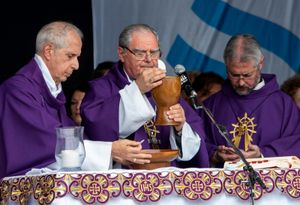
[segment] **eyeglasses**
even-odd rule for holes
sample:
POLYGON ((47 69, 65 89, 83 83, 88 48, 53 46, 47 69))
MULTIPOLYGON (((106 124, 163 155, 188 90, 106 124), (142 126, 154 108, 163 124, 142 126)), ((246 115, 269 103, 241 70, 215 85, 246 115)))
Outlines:
POLYGON ((235 74, 228 71, 227 72, 228 76, 233 79, 235 80, 239 79, 243 79, 247 80, 252 78, 253 77, 254 77, 255 72, 259 69, 256 69, 248 73, 244 74, 235 74))
POLYGON ((147 55, 151 57, 151 59, 154 59, 155 60, 161 57, 161 52, 159 48, 155 50, 151 50, 149 51, 136 49, 132 50, 125 46, 123 47, 122 48, 127 50, 136 57, 137 60, 143 60, 145 59, 147 55))

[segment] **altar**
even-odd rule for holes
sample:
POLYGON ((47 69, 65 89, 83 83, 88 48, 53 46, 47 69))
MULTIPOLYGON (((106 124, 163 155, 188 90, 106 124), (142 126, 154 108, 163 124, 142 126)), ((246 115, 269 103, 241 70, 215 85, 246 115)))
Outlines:
MULTIPOLYGON (((142 204, 161 205, 165 204, 182 205, 197 205, 202 204, 206 205, 219 204, 250 204, 249 191, 246 185, 247 177, 243 170, 227 171, 220 169, 198 169, 192 168, 186 169, 170 168, 151 170, 113 170, 101 172, 64 172, 46 173, 35 175, 9 177, 5 178, 0 181, 0 205, 13 204, 103 204, 110 204, 125 205, 142 204)), ((298 169, 260 169, 257 171, 268 188, 264 189, 259 185, 255 183, 254 192, 255 205, 280 204, 300 204, 300 173, 298 169)))

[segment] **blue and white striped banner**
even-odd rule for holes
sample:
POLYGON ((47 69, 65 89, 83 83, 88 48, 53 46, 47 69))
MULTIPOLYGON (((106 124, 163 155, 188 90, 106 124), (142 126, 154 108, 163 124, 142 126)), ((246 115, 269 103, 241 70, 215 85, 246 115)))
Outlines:
POLYGON ((249 33, 254 35, 257 39, 262 47, 265 58, 265 63, 263 72, 276 74, 280 84, 289 77, 299 71, 300 65, 300 23, 298 23, 300 18, 300 1, 292 0, 192 0, 92 0, 93 10, 94 54, 94 65, 106 60, 117 60, 117 52, 118 36, 122 29, 126 26, 133 23, 145 23, 150 25, 156 29, 160 37, 161 48, 163 53, 163 59, 167 65, 168 72, 172 72, 172 68, 177 64, 183 64, 187 70, 212 71, 220 74, 225 77, 226 75, 222 56, 225 45, 231 36, 237 33, 249 33))

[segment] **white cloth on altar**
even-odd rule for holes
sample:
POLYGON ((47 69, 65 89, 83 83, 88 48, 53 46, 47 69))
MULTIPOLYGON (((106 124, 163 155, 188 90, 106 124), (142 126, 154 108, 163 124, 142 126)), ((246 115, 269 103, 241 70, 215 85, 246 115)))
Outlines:
MULTIPOLYGON (((84 139, 84 143, 86 155, 83 163, 81 169, 84 171, 103 171, 108 170, 112 168, 112 163, 111 154, 112 142, 95 141, 85 140, 84 139)), ((57 172, 58 169, 59 171, 59 165, 55 162, 44 168, 39 169, 35 168, 34 168, 25 174, 28 175, 33 175, 45 173, 57 172)))

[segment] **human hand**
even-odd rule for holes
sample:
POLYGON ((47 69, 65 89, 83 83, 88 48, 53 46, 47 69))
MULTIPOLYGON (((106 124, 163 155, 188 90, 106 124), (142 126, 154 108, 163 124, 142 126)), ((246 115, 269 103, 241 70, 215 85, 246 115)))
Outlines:
POLYGON ((249 158, 257 158, 261 157, 261 154, 260 149, 257 145, 249 144, 248 149, 247 151, 241 150, 242 153, 246 159, 249 158))
POLYGON ((121 140, 114 141, 112 144, 112 159, 115 161, 124 165, 131 165, 129 164, 134 163, 141 164, 150 163, 150 158, 153 156, 150 154, 141 153, 142 148, 141 143, 143 142, 139 142, 125 139, 119 139, 121 140))
POLYGON ((166 71, 156 67, 152 67, 154 68, 145 68, 145 70, 137 77, 135 81, 141 92, 143 94, 162 84, 162 80, 166 75, 166 71))
POLYGON ((179 124, 174 126, 174 127, 176 130, 178 132, 182 130, 183 126, 186 121, 185 113, 184 110, 180 104, 178 102, 178 104, 171 106, 167 112, 166 113, 169 119, 174 121, 178 123, 179 124))
POLYGON ((217 147, 217 149, 214 154, 212 158, 212 162, 215 163, 223 162, 227 161, 231 161, 235 162, 239 160, 239 156, 237 155, 232 147, 227 147, 223 145, 221 145, 217 147))

